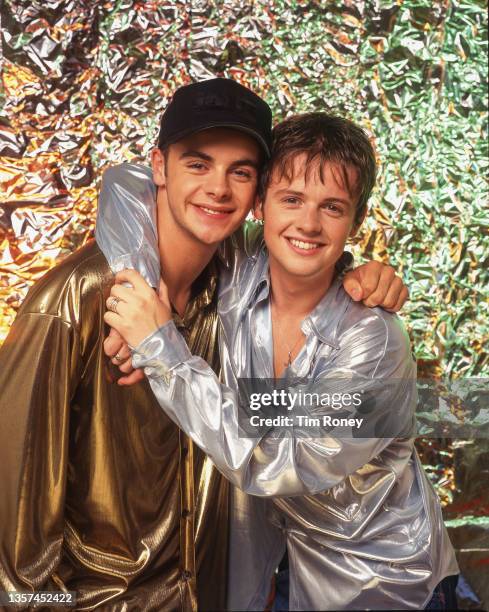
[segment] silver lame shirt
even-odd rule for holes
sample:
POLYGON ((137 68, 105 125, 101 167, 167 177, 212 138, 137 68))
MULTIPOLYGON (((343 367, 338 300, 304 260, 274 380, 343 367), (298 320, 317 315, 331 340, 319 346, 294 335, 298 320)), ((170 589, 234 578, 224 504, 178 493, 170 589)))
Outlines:
MULTIPOLYGON (((219 283, 218 310, 222 329, 220 344, 223 384, 204 360, 192 355, 171 321, 139 345, 133 356, 134 367, 143 367, 161 407, 211 458, 217 467, 233 484, 228 605, 233 610, 264 610, 271 578, 286 549, 290 558, 290 610, 423 609, 435 587, 444 577, 459 572, 442 518, 440 503, 421 466, 411 438, 385 438, 276 436, 272 429, 259 439, 238 437, 239 404, 236 392, 239 378, 273 378, 273 354, 269 296, 268 261, 259 230, 250 228, 226 243, 219 283)), ((311 314, 301 324, 307 341, 285 376, 307 378, 312 390, 328 381, 336 393, 364 392, 380 378, 390 382, 380 394, 376 386, 376 409, 386 422, 400 418, 399 431, 410 424, 416 403, 415 370, 407 336, 396 316, 352 302, 337 279, 311 314)), ((139 270, 152 286, 158 286, 159 272, 155 217, 155 193, 149 169, 127 164, 106 173, 100 198, 96 239, 114 271, 128 266, 139 270)))

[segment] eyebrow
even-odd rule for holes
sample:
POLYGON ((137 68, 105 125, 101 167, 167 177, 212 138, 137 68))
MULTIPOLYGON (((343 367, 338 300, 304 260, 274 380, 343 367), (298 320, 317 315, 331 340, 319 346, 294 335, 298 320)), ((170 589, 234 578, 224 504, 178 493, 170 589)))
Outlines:
POLYGON ((205 161, 212 161, 213 159, 212 157, 200 151, 196 150, 189 150, 185 151, 181 154, 179 159, 192 158, 199 158, 205 161))
POLYGON ((282 189, 281 189, 276 192, 278 194, 292 194, 298 196, 302 196, 304 195, 303 192, 290 189, 286 188, 282 189))
POLYGON ((258 169, 259 165, 257 161, 251 159, 245 158, 243 159, 237 160, 230 165, 233 166, 250 166, 254 168, 254 169, 258 169))
MULTIPOLYGON (((332 196, 334 197, 328 197, 323 200, 322 203, 334 202, 341 203, 349 207, 351 206, 351 202, 342 198, 332 196)), ((275 192, 279 195, 284 194, 289 194, 297 196, 303 196, 304 194, 303 192, 285 188, 275 192)))
MULTIPOLYGON (((212 162, 214 158, 200 151, 196 150, 187 150, 181 154, 179 159, 194 158, 202 159, 203 161, 212 162)), ((248 158, 244 158, 232 162, 231 167, 246 166, 250 166, 257 170, 258 170, 259 165, 257 161, 248 158)))

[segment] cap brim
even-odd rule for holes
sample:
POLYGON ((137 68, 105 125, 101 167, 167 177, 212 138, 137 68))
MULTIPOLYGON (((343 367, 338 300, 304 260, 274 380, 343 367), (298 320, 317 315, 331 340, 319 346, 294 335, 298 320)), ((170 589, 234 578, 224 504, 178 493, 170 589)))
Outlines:
POLYGON ((163 144, 167 145, 172 144, 189 135, 210 129, 217 128, 225 128, 234 129, 246 133, 254 138, 258 142, 268 158, 272 155, 268 145, 263 137, 256 131, 249 127, 236 122, 227 121, 219 122, 214 121, 200 125, 197 129, 190 127, 187 129, 181 131, 163 144))

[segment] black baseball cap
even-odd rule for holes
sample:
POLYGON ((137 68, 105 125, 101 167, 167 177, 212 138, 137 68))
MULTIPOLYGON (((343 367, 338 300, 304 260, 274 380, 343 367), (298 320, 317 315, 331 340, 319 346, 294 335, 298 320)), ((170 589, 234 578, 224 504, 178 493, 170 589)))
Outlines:
POLYGON ((258 142, 267 157, 270 157, 271 146, 272 116, 271 110, 267 103, 250 90, 231 79, 221 78, 216 78, 208 80, 190 84, 177 89, 162 116, 157 146, 161 149, 193 133, 211 128, 222 127, 237 129, 250 135, 258 142))

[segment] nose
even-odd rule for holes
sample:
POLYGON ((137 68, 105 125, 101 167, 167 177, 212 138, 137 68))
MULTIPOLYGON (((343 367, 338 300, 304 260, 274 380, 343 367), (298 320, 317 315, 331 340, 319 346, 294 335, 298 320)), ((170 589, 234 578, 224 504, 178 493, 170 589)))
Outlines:
POLYGON ((231 193, 227 172, 216 169, 215 171, 208 175, 205 187, 206 194, 216 201, 219 202, 227 201, 230 197, 231 193))
POLYGON ((299 217, 296 220, 296 228, 305 234, 310 235, 315 235, 321 232, 321 224, 319 214, 319 212, 316 207, 312 207, 306 205, 301 208, 299 217))

